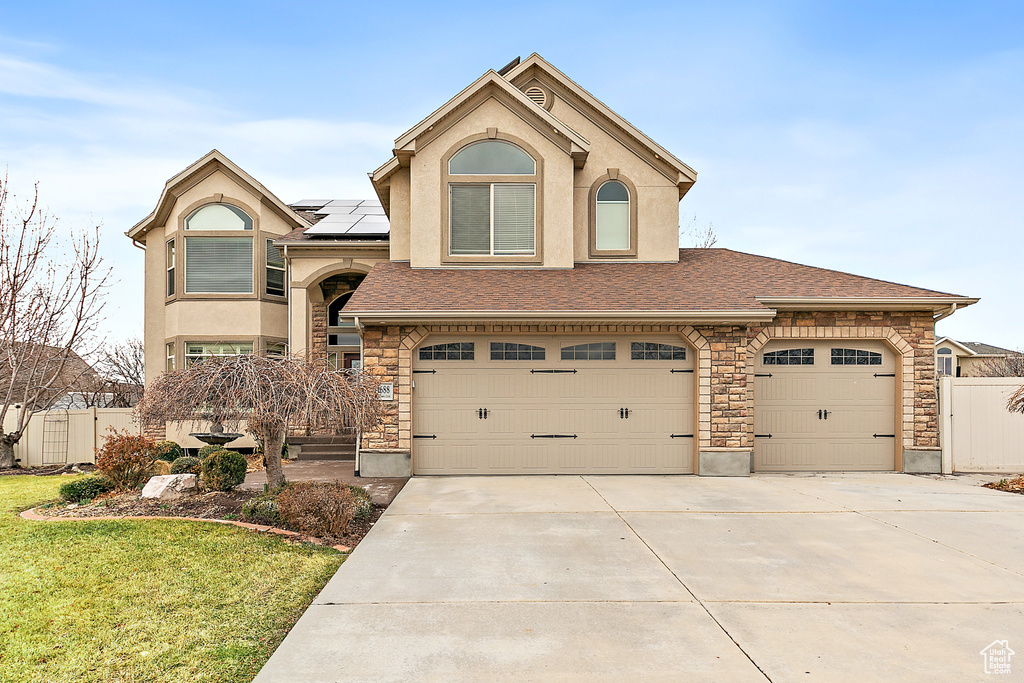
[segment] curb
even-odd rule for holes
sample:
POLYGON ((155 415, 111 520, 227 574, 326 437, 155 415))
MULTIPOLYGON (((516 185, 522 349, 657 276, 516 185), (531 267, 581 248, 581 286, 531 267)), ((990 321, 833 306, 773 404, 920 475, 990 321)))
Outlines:
POLYGON ((275 534, 293 539, 333 548, 342 553, 350 553, 353 548, 343 545, 331 545, 318 538, 304 535, 298 532, 264 525, 259 525, 231 520, 204 518, 165 516, 93 516, 89 517, 47 516, 35 512, 36 508, 31 508, 20 513, 20 517, 32 521, 121 521, 144 520, 186 521, 195 522, 207 522, 233 526, 258 532, 275 534))

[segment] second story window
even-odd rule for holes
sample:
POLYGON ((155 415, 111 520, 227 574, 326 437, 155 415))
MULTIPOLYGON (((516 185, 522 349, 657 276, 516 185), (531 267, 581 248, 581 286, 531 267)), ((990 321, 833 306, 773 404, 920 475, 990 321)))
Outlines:
POLYGON ((616 180, 610 180, 602 185, 598 190, 596 200, 596 249, 601 251, 630 249, 630 193, 624 184, 616 180))
POLYGON ((536 224, 537 164, 533 158, 517 146, 501 140, 490 139, 472 143, 458 151, 448 162, 449 186, 449 256, 532 256, 536 254, 536 224))
MULTIPOLYGON (((185 219, 184 226, 187 235, 184 239, 184 293, 189 294, 254 294, 254 245, 252 236, 234 236, 230 233, 245 232, 253 233, 254 220, 240 208, 227 204, 217 203, 205 205, 195 210, 185 219)), ((283 277, 279 281, 283 289, 283 277)))
POLYGON ((280 251, 273 243, 273 239, 266 239, 266 292, 268 295, 281 296, 285 296, 285 261, 280 251))
POLYGON ((170 297, 175 294, 175 240, 172 239, 166 242, 166 269, 167 273, 166 286, 166 296, 170 297))

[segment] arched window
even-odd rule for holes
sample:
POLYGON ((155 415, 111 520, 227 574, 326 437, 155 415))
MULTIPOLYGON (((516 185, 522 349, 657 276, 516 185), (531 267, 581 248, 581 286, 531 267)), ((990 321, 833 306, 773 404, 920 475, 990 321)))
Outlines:
POLYGON ((254 251, 253 238, 229 236, 223 233, 254 230, 254 221, 246 212, 234 206, 221 203, 211 203, 198 208, 189 214, 184 223, 186 233, 194 233, 185 237, 184 262, 186 293, 209 294, 254 294, 254 251), (216 234, 197 235, 198 230, 216 234))
POLYGON ((597 192, 596 203, 596 249, 600 251, 625 251, 631 248, 630 194, 628 188, 619 180, 609 180, 601 185, 597 192))
POLYGON ((209 204, 195 210, 186 219, 184 227, 188 230, 253 230, 253 221, 245 212, 234 206, 227 204, 209 204))
POLYGON ((536 254, 537 211, 536 200, 538 175, 536 160, 519 147, 503 140, 487 139, 468 144, 453 155, 448 162, 449 187, 448 256, 532 256, 536 254))
POLYGON ((449 173, 453 175, 533 175, 536 170, 535 161, 524 151, 511 143, 500 140, 485 140, 467 145, 454 155, 449 162, 449 173))

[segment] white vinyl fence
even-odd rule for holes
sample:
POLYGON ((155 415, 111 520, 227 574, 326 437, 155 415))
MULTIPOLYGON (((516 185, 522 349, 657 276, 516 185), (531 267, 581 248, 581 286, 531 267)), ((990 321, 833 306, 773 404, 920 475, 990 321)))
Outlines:
POLYGON ((1006 405, 1008 396, 1024 383, 1024 378, 997 378, 945 377, 939 381, 940 431, 943 472, 991 472, 1024 473, 1024 415, 1007 412, 1006 405))
MULTIPOLYGON (((132 419, 132 408, 90 408, 88 409, 39 411, 33 414, 20 441, 15 447, 15 456, 23 467, 71 463, 95 463, 95 449, 101 446, 109 428, 140 433, 141 429, 132 419)), ((5 418, 4 431, 8 432, 14 429, 14 416, 9 412, 5 418)))

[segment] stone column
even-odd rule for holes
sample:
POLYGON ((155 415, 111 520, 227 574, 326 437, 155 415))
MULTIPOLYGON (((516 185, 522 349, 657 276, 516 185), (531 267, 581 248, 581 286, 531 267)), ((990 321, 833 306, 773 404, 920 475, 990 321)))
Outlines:
POLYGON ((710 394, 700 399, 709 401, 710 425, 709 440, 711 445, 701 445, 698 457, 698 474, 705 476, 748 476, 751 470, 752 446, 752 436, 747 418, 750 410, 747 386, 747 331, 745 327, 730 326, 726 327, 698 328, 708 343, 710 351, 710 394))

